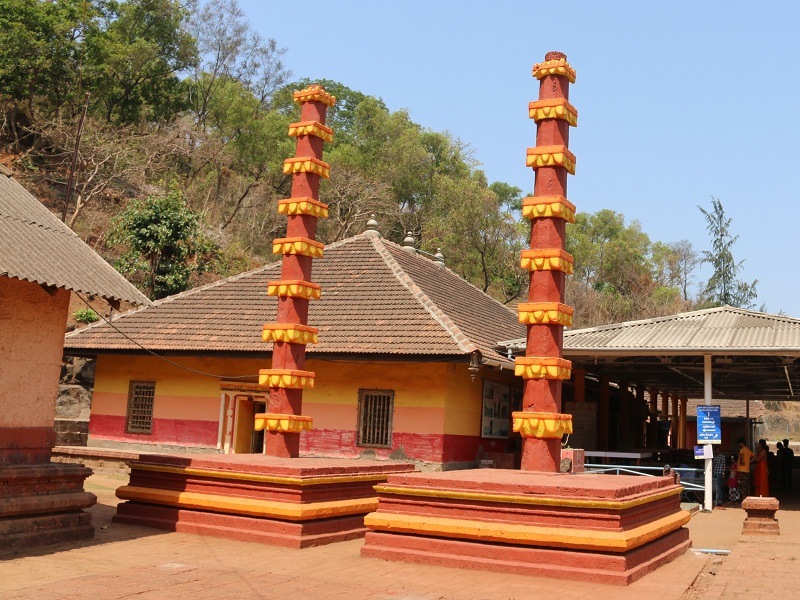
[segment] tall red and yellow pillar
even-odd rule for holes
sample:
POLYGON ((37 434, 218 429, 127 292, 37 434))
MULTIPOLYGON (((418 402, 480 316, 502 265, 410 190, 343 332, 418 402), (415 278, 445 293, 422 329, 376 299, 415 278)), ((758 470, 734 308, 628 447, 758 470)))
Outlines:
POLYGON ((323 244, 315 240, 317 219, 328 217, 328 206, 318 200, 320 179, 329 177, 329 165, 322 161, 323 143, 332 141, 332 131, 325 126, 327 108, 336 102, 321 86, 313 85, 294 94, 294 101, 301 105, 301 121, 289 125, 289 135, 297 138, 295 157, 285 160, 284 173, 293 175, 291 197, 278 202, 278 212, 288 217, 286 237, 273 240, 273 253, 282 254, 281 280, 268 282, 267 294, 278 298, 277 322, 264 325, 262 340, 273 343, 272 368, 259 370, 259 384, 269 388, 268 412, 256 414, 255 429, 265 429, 265 454, 277 457, 299 457, 300 432, 312 429, 312 418, 301 415, 303 389, 314 387, 315 373, 305 370, 305 344, 317 342, 317 329, 308 325, 309 302, 320 298, 321 287, 311 281, 312 260, 323 256, 323 244))
POLYGON ((521 469, 526 471, 559 472, 562 435, 572 432, 572 415, 560 414, 562 382, 571 376, 571 363, 563 358, 563 327, 572 325, 573 309, 564 304, 565 276, 573 272, 573 258, 565 250, 566 224, 575 220, 575 206, 567 200, 567 174, 574 174, 575 158, 568 148, 569 127, 577 125, 577 110, 568 102, 569 84, 575 82, 575 73, 561 52, 549 52, 542 63, 534 65, 533 74, 540 82, 538 100, 529 104, 529 114, 537 126, 536 146, 527 150, 526 164, 535 170, 534 194, 523 201, 523 216, 531 221, 530 249, 521 252, 521 266, 530 271, 528 301, 518 306, 519 321, 528 326, 526 355, 516 359, 515 373, 524 379, 523 411, 513 413, 513 427, 523 438, 521 469))

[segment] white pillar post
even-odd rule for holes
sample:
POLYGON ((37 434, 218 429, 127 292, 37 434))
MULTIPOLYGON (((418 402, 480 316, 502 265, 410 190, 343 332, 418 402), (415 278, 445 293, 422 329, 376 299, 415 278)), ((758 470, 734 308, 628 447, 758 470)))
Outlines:
MULTIPOLYGON (((712 462, 712 458, 705 458, 704 463, 704 510, 711 511, 713 507, 712 493, 713 489, 712 462)), ((704 404, 708 407, 712 402, 712 355, 704 355, 704 404)))

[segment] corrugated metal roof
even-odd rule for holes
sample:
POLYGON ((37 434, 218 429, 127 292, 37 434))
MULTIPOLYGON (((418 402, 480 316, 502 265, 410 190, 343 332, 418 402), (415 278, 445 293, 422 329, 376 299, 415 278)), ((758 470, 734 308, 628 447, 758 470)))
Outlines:
POLYGON ((87 245, 83 241, 15 180, 4 173, 0 175, 0 275, 41 284, 99 296, 112 301, 125 301, 140 305, 149 304, 149 300, 87 245))
MULTIPOLYGON (((695 397, 702 397, 704 393, 704 356, 712 355, 712 393, 714 398, 781 400, 800 400, 800 319, 724 306, 663 317, 568 331, 564 333, 564 357, 573 362, 573 368, 582 369, 596 377, 606 376, 613 381, 623 381, 653 389, 695 397)), ((521 354, 525 348, 525 337, 501 342, 502 346, 521 354)))
POLYGON ((588 351, 606 350, 616 352, 628 350, 636 354, 649 353, 665 354, 750 353, 780 352, 800 355, 800 319, 723 306, 670 316, 569 331, 564 332, 565 354, 578 354, 588 351))

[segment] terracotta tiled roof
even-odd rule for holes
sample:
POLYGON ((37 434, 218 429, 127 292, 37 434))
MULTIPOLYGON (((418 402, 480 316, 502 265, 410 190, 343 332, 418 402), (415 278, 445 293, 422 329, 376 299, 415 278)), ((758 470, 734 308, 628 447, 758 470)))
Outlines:
POLYGON ((113 301, 125 301, 136 304, 148 304, 149 300, 80 239, 73 231, 58 219, 4 170, 0 175, 0 276, 4 276, 83 293, 94 294, 113 301))
MULTIPOLYGON (((496 346, 496 341, 524 335, 525 331, 514 313, 447 269, 420 255, 411 254, 397 245, 372 235, 363 234, 326 246, 324 259, 315 261, 312 280, 322 285, 322 300, 310 302, 309 324, 319 328, 319 344, 306 347, 309 355, 326 353, 461 356, 477 350, 492 364, 513 364, 496 346)), ((267 281, 280 279, 280 263, 276 263, 158 301, 151 306, 118 316, 113 322, 116 328, 143 346, 153 351, 268 352, 272 346, 261 341, 261 326, 276 320, 277 300, 266 296, 267 281)), ((101 321, 67 335, 65 349, 84 352, 135 351, 141 348, 101 321)))

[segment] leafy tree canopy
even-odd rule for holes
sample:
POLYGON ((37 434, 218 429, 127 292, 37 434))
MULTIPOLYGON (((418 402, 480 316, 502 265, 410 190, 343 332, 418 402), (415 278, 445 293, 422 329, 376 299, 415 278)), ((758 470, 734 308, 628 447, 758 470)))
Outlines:
POLYGON ((738 238, 731 233, 730 227, 732 219, 726 216, 722 202, 718 199, 712 197, 712 206, 710 211, 698 206, 698 208, 704 216, 707 224, 707 230, 711 238, 711 250, 702 251, 703 261, 712 266, 713 272, 702 292, 707 305, 714 306, 726 305, 742 308, 753 308, 757 293, 757 279, 750 283, 737 279, 743 268, 744 260, 736 262, 733 256, 732 248, 738 238))

